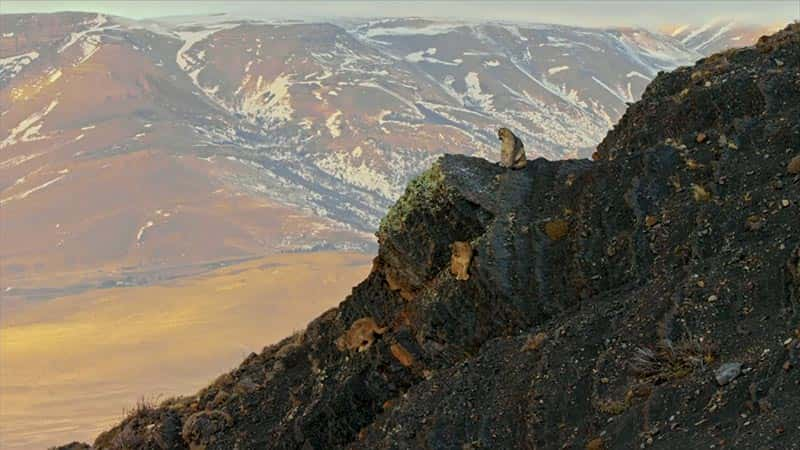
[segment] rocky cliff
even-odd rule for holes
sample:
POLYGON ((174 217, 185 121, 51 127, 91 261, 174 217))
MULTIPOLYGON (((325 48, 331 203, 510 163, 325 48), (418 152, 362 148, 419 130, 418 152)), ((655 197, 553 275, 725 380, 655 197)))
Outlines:
POLYGON ((800 206, 800 25, 794 24, 751 47, 718 54, 656 78, 599 146, 593 162, 533 160, 524 170, 508 171, 482 159, 447 155, 413 182, 382 222, 378 233, 380 248, 372 273, 340 305, 312 322, 306 330, 250 356, 238 367, 195 395, 167 401, 157 407, 142 407, 95 441, 94 448, 314 449, 509 448, 800 448, 800 420, 800 206), (467 241, 472 252, 466 281, 451 274, 451 245, 467 241))

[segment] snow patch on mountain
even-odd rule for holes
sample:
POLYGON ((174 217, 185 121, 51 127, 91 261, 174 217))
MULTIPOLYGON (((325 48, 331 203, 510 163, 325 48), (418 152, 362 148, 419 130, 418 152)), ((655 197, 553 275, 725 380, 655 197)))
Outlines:
POLYGON ((410 114, 419 119, 423 119, 424 115, 422 114, 414 103, 404 96, 377 83, 373 82, 362 82, 357 85, 364 87, 368 87, 376 89, 381 91, 393 97, 399 101, 404 105, 409 108, 408 114, 410 114))
POLYGON ((368 38, 384 36, 398 36, 417 35, 430 36, 450 33, 463 26, 463 24, 441 23, 429 23, 420 27, 401 26, 391 27, 370 27, 363 35, 368 38))
POLYGON ((574 48, 581 47, 586 48, 595 52, 602 53, 606 52, 601 48, 584 42, 569 40, 568 39, 551 36, 546 37, 547 43, 540 43, 538 47, 551 47, 574 48))
POLYGON ((21 200, 26 198, 30 195, 34 193, 44 189, 57 182, 63 179, 67 175, 61 175, 44 183, 33 188, 23 192, 0 200, 0 206, 14 200, 21 200))
POLYGON ((35 153, 31 154, 19 155, 0 162, 0 169, 6 169, 16 167, 42 155, 44 153, 35 153))
POLYGON ((405 60, 409 62, 416 63, 426 62, 431 63, 455 66, 459 65, 461 61, 455 62, 451 62, 438 59, 432 56, 436 54, 437 48, 429 48, 426 50, 411 53, 405 56, 405 60))
POLYGON ((681 39, 681 43, 686 44, 690 41, 695 37, 705 32, 713 26, 718 20, 713 20, 704 24, 700 27, 694 30, 681 39))
POLYGON ((680 46, 674 45, 674 41, 665 40, 644 31, 636 31, 632 33, 610 33, 614 46, 638 65, 650 76, 655 76, 659 71, 670 70, 681 65, 687 65, 700 58, 700 54, 680 46))
POLYGON ((215 103, 219 104, 220 102, 209 89, 201 85, 198 78, 200 73, 205 67, 206 63, 205 58, 205 50, 201 50, 193 55, 191 51, 196 44, 204 41, 219 31, 236 28, 241 25, 238 23, 221 23, 208 26, 194 26, 184 27, 174 31, 174 33, 183 43, 176 53, 175 61, 179 68, 189 76, 195 86, 199 89, 215 103))
POLYGON ((585 108, 587 107, 586 103, 580 100, 577 94, 577 91, 566 92, 566 90, 545 80, 540 80, 535 77, 518 62, 512 59, 511 62, 520 72, 523 75, 536 84, 557 97, 563 100, 569 104, 579 108, 585 108))
POLYGON ((289 90, 292 84, 289 76, 282 74, 272 80, 267 82, 260 74, 252 89, 244 92, 238 107, 238 111, 255 121, 264 121, 268 126, 277 122, 289 122, 292 118, 293 108, 291 102, 291 96, 289 90))
POLYGON ((569 66, 563 65, 565 66, 560 66, 549 68, 547 71, 549 76, 569 69, 569 66))
POLYGON ((100 32, 109 27, 106 25, 110 22, 105 15, 97 14, 95 18, 82 24, 88 26, 87 29, 77 32, 70 33, 70 37, 68 39, 56 52, 61 53, 86 35, 93 33, 100 32))
POLYGON ((176 30, 174 34, 183 41, 183 45, 179 49, 176 54, 176 62, 183 72, 188 72, 197 61, 196 58, 188 53, 196 44, 203 41, 217 32, 223 30, 238 27, 239 23, 229 23, 227 24, 216 24, 212 26, 195 28, 183 29, 176 30))
POLYGON ((397 198, 402 194, 403 189, 395 183, 389 180, 383 173, 368 166, 364 158, 360 157, 360 147, 356 147, 354 152, 335 152, 321 159, 317 162, 317 166, 324 171, 337 178, 364 189, 377 192, 383 196, 390 199, 397 198), (359 161, 357 164, 355 160, 359 161))
POLYGON ((338 138, 341 134, 341 119, 342 113, 339 109, 336 112, 329 116, 326 122, 326 127, 328 128, 330 135, 334 138, 338 138))
POLYGON ((10 133, 0 144, 0 150, 18 142, 18 137, 20 142, 27 142, 44 139, 44 136, 39 135, 39 131, 43 125, 42 121, 58 104, 58 100, 53 100, 50 104, 40 111, 32 114, 22 121, 15 127, 11 129, 10 133))
POLYGON ((482 90, 480 84, 479 74, 475 72, 470 72, 465 76, 466 92, 464 99, 465 106, 466 105, 477 107, 485 111, 489 112, 494 110, 493 101, 493 95, 482 90))
POLYGON ((528 38, 523 35, 520 30, 519 26, 510 25, 506 25, 502 27, 507 31, 515 38, 521 41, 522 42, 527 42, 528 38))
POLYGON ((59 69, 50 73, 48 77, 48 83, 51 84, 59 79, 62 75, 62 71, 59 69))
POLYGON ((627 92, 623 90, 618 86, 617 89, 613 89, 606 84, 601 81, 596 77, 592 75, 592 80, 593 80, 612 95, 621 101, 622 103, 631 102, 633 101, 633 96, 630 92, 630 83, 628 83, 628 88, 627 92))
POLYGON ((734 24, 734 22, 731 22, 719 28, 715 33, 705 40, 699 44, 693 47, 693 50, 700 51, 708 45, 729 31, 730 31, 734 24))
POLYGON ((139 228, 137 234, 136 238, 137 246, 141 244, 142 240, 143 237, 146 230, 151 227, 155 225, 153 221, 147 221, 144 225, 139 228))
POLYGON ((30 52, 8 57, 0 58, 0 82, 5 82, 15 77, 19 73, 28 65, 30 64, 39 57, 39 53, 36 51, 30 51, 30 52))
POLYGON ((680 26, 674 30, 673 31, 670 35, 673 37, 677 36, 687 29, 690 26, 687 24, 680 26))
POLYGON ((637 77, 641 78, 649 82, 650 81, 652 80, 652 77, 649 77, 637 71, 631 71, 626 74, 626 78, 637 77))
POLYGON ((81 42, 81 54, 77 61, 72 65, 78 66, 86 61, 94 55, 99 49, 102 43, 101 37, 98 35, 89 35, 84 38, 81 42))

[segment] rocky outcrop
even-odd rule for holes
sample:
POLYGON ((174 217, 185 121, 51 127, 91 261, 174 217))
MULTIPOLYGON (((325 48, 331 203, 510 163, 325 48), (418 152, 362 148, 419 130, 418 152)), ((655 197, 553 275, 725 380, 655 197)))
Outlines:
POLYGON ((247 358, 241 366, 193 396, 139 410, 96 440, 95 448, 365 448, 709 448, 793 448, 800 439, 800 370, 800 281, 800 177, 786 169, 800 149, 800 26, 795 24, 752 47, 726 52, 657 78, 600 145, 594 162, 533 160, 522 170, 509 171, 482 159, 447 155, 414 182, 385 218, 378 233, 380 249, 372 272, 340 306, 320 316, 302 332, 247 358), (468 242, 472 252, 466 280, 451 273, 451 243, 468 242))

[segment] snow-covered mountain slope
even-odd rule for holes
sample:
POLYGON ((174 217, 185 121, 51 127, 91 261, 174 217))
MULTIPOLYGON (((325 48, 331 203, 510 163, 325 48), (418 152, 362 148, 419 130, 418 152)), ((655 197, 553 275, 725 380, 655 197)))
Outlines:
POLYGON ((763 25, 744 24, 736 21, 717 18, 700 25, 683 24, 666 26, 662 29, 663 33, 677 40, 687 48, 707 56, 720 51, 730 48, 747 46, 752 44, 761 36, 773 33, 785 26, 785 24, 763 25))
POLYGON ((199 21, 140 22, 94 14, 66 13, 49 15, 0 15, 0 201, 3 209, 2 236, 3 283, 52 271, 86 270, 100 268, 171 266, 278 251, 371 247, 378 221, 409 180, 445 151, 498 158, 497 126, 509 126, 524 140, 529 157, 585 157, 657 72, 699 59, 700 53, 674 37, 639 29, 593 29, 561 26, 455 22, 408 19, 322 23, 227 21, 221 16, 199 21))
POLYGON ((365 230, 373 228, 388 203, 398 196, 408 179, 442 152, 455 148, 466 153, 496 158, 496 127, 511 126, 525 141, 531 155, 552 158, 587 156, 606 130, 658 71, 686 64, 700 56, 668 38, 642 30, 594 30, 540 25, 470 24, 412 19, 396 19, 341 25, 315 23, 296 24, 234 23, 176 26, 172 32, 183 41, 175 62, 193 84, 195 93, 226 118, 223 122, 195 126, 209 147, 229 146, 237 148, 237 158, 261 165, 267 186, 279 186, 288 180, 318 194, 307 201, 314 210, 365 230), (281 175, 274 167, 289 171, 293 175, 281 175))

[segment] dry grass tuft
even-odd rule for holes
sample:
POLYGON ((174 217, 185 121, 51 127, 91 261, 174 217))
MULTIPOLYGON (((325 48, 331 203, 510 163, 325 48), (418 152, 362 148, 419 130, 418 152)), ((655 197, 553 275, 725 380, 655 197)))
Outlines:
POLYGON ((122 414, 123 420, 129 418, 147 414, 156 409, 158 406, 160 398, 160 395, 149 399, 143 396, 138 399, 135 406, 131 408, 124 408, 122 414))
POLYGON ((651 348, 640 347, 635 350, 629 365, 633 373, 642 378, 647 378, 653 381, 668 381, 686 377, 696 370, 701 369, 714 360, 716 352, 716 346, 697 338, 690 338, 675 344, 667 340, 662 341, 655 349, 651 348))

